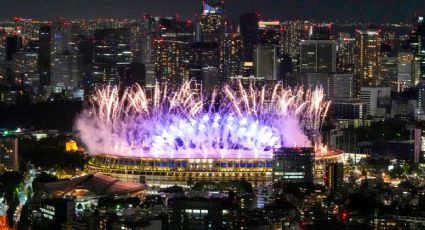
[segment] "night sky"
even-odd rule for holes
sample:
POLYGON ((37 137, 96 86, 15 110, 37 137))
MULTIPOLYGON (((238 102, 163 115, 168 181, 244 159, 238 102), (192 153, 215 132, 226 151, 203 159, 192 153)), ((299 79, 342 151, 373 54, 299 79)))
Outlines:
MULTIPOLYGON (((412 13, 416 12, 425 14, 425 0, 226 0, 226 14, 236 20, 240 14, 244 12, 251 12, 256 11, 260 12, 263 18, 286 19, 292 19, 297 18, 321 20, 350 20, 378 22, 396 22, 400 21, 409 22, 412 13)), ((200 10, 201 0, 0 0, 0 19, 9 19, 15 16, 30 18, 51 19, 62 17, 69 19, 78 18, 86 18, 88 19, 100 17, 129 18, 137 18, 146 13, 158 16, 173 16, 178 13, 182 18, 193 18, 200 10)))

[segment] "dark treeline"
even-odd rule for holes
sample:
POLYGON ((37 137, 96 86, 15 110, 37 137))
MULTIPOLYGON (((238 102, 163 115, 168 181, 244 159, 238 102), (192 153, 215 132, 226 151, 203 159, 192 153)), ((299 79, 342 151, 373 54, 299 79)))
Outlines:
POLYGON ((14 129, 18 127, 33 129, 56 129, 62 131, 72 131, 74 121, 76 116, 81 110, 83 102, 75 101, 57 101, 53 102, 47 102, 30 105, 22 105, 0 106, 0 128, 7 128, 14 129))

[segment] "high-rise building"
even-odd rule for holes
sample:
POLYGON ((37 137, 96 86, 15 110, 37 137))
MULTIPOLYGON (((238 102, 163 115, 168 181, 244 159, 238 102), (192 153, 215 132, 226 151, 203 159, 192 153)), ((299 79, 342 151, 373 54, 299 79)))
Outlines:
MULTIPOLYGON (((190 50, 189 45, 194 39, 193 32, 194 34, 194 24, 190 21, 183 22, 173 18, 162 18, 158 20, 158 25, 159 29, 155 31, 155 39, 153 44, 154 56, 154 70, 156 78, 159 82, 179 83, 189 78, 189 72, 188 68, 190 55, 190 50)), ((146 84, 151 86, 152 82, 151 76, 146 75, 146 84)), ((219 62, 219 55, 216 55, 217 63, 219 62)), ((146 67, 150 68, 150 63, 146 63, 146 67)), ((215 67, 219 67, 218 63, 215 67)), ((145 73, 149 75, 149 72, 145 73)), ((219 49, 217 51, 219 54, 219 49)))
POLYGON ((398 57, 396 56, 381 56, 380 59, 380 69, 381 81, 381 85, 386 86, 392 86, 394 90, 398 87, 395 87, 397 81, 398 65, 398 57))
POLYGON ((325 182, 325 186, 330 190, 335 192, 341 189, 343 184, 344 169, 344 165, 341 163, 330 163, 325 165, 325 174, 324 178, 325 182))
POLYGON ((254 58, 254 50, 259 41, 258 34, 258 23, 260 19, 260 17, 258 13, 245 13, 240 16, 239 26, 240 34, 242 38, 243 44, 243 61, 248 61, 252 62, 254 58))
POLYGON ((300 43, 300 72, 321 73, 332 73, 336 72, 336 42, 331 40, 302 40, 300 43))
POLYGON ((281 45, 282 49, 283 52, 288 54, 292 57, 294 65, 296 66, 298 65, 300 49, 300 41, 304 39, 308 39, 308 33, 309 29, 311 26, 311 22, 305 21, 289 21, 283 24, 283 32, 281 45))
POLYGON ((89 91, 93 85, 93 50, 94 48, 93 39, 88 37, 82 36, 81 40, 78 42, 78 46, 77 61, 78 71, 80 75, 81 85, 82 86, 84 90, 88 90, 89 91))
POLYGON ((254 52, 254 65, 255 77, 259 79, 270 80, 279 80, 279 75, 280 65, 279 67, 280 62, 278 52, 278 47, 274 45, 258 45, 254 52))
POLYGON ((355 75, 355 85, 357 93, 360 87, 369 86, 376 86, 380 84, 381 79, 380 66, 381 46, 380 31, 375 29, 369 29, 367 30, 357 30, 355 40, 355 51, 354 53, 355 67, 354 71, 355 75))
POLYGON ((18 139, 16 138, 12 138, 2 137, 4 138, 0 138, 0 172, 11 171, 16 171, 19 169, 18 152, 18 139))
POLYGON ((309 36, 310 40, 329 40, 330 38, 331 24, 314 24, 310 27, 309 36))
POLYGON ((185 46, 185 43, 181 41, 165 40, 160 39, 154 42, 155 52, 155 74, 158 81, 165 83, 181 83, 185 78, 183 58, 185 46))
POLYGON ((130 30, 126 28, 120 29, 99 29, 94 31, 94 53, 93 60, 94 58, 93 69, 93 84, 112 83, 118 83, 128 77, 129 71, 128 71, 133 60, 133 55, 131 51, 130 36, 130 30))
POLYGON ((25 52, 21 51, 16 53, 13 58, 14 80, 15 83, 19 85, 23 85, 29 88, 33 92, 37 92, 39 85, 39 75, 37 61, 39 55, 35 52, 25 52))
POLYGON ((272 21, 259 21, 258 23, 259 43, 265 45, 274 45, 279 46, 281 41, 282 33, 282 27, 280 21, 276 20, 272 21))
POLYGON ((325 96, 333 101, 337 99, 350 99, 354 97, 353 84, 353 74, 343 74, 329 73, 331 74, 323 73, 296 73, 294 74, 288 74, 285 80, 285 84, 292 87, 296 87, 302 85, 315 88, 320 87, 323 91, 325 96))
POLYGON ((242 48, 243 46, 241 38, 238 33, 225 33, 220 48, 220 59, 221 81, 224 81, 230 78, 240 77, 242 74, 241 64, 242 65, 243 52, 242 48))
POLYGON ((74 44, 72 40, 72 35, 71 31, 70 24, 69 22, 57 21, 52 24, 51 31, 52 35, 51 44, 51 51, 52 55, 57 54, 61 54, 70 53, 75 51, 74 47, 71 47, 71 44, 74 44))
POLYGON ((348 33, 339 33, 338 39, 337 42, 337 72, 340 73, 354 73, 354 55, 355 39, 351 37, 348 33))
POLYGON ((413 78, 414 77, 413 72, 413 68, 414 56, 412 53, 408 52, 400 52, 398 53, 397 74, 397 88, 398 92, 402 91, 405 89, 417 84, 419 82, 415 82, 413 78))
POLYGON ((76 55, 66 54, 56 54, 52 56, 52 62, 51 85, 53 89, 53 92, 58 93, 65 92, 71 92, 74 90, 76 90, 80 82, 77 65, 77 59, 76 55))
POLYGON ((412 18, 412 25, 410 37, 410 45, 412 52, 414 56, 414 70, 413 68, 415 82, 420 81, 425 81, 425 16, 419 16, 414 14, 412 18))
POLYGON ((420 115, 424 115, 425 113, 425 86, 421 85, 418 88, 418 112, 420 115))
POLYGON ((219 71, 220 66, 220 50, 219 43, 211 42, 208 43, 204 42, 200 42, 198 43, 194 43, 190 44, 189 49, 189 64, 188 62, 189 79, 193 79, 201 81, 204 79, 204 73, 208 73, 210 80, 210 82, 220 82, 220 71, 214 72, 209 71, 215 68, 219 71), (211 79, 212 78, 211 73, 217 73, 216 80, 211 79), (202 70, 206 68, 208 71, 206 72, 202 70))
POLYGON ((314 162, 314 148, 299 148, 295 147, 293 148, 282 148, 274 152, 273 156, 272 175, 273 181, 280 181, 290 183, 312 183, 314 178, 313 174, 314 162))
POLYGON ((362 87, 360 90, 360 98, 365 104, 366 105, 365 112, 366 115, 375 116, 381 116, 386 112, 385 109, 380 105, 385 101, 383 100, 387 99, 391 97, 391 88, 389 87, 362 87))
POLYGON ((361 119, 365 118, 365 103, 357 99, 347 99, 341 98, 343 99, 334 99, 331 104, 329 110, 329 116, 333 119, 348 119, 352 120, 361 119))
POLYGON ((226 23, 224 15, 224 8, 223 1, 213 1, 215 0, 206 1, 204 0, 202 4, 202 13, 199 19, 200 33, 200 37, 201 41, 206 42, 220 42, 223 36, 225 31, 226 23))
POLYGON ((14 54, 15 54, 19 51, 22 46, 22 38, 16 35, 11 35, 6 38, 6 60, 12 60, 14 54))
POLYGON ((354 87, 353 83, 354 78, 353 74, 330 74, 330 79, 331 85, 330 83, 331 88, 329 90, 329 96, 332 101, 336 99, 350 99, 355 97, 354 92, 354 87))
POLYGON ((52 31, 51 26, 46 25, 39 28, 39 43, 38 64, 38 69, 40 78, 40 82, 41 86, 46 86, 50 85, 50 77, 51 55, 51 35, 52 31))

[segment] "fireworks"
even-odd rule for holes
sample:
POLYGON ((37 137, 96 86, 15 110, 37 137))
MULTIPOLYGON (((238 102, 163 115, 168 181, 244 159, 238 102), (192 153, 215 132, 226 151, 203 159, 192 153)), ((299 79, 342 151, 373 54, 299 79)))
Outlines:
POLYGON ((166 86, 161 87, 158 85, 149 93, 138 85, 121 90, 114 86, 106 86, 94 92, 90 100, 90 106, 82 111, 76 121, 76 129, 79 133, 80 137, 92 154, 110 154, 140 157, 203 158, 242 158, 248 153, 254 158, 270 158, 273 148, 284 146, 309 146, 320 143, 320 128, 329 106, 329 102, 325 102, 322 89, 306 89, 302 88, 286 89, 278 84, 273 87, 263 87, 258 89, 251 85, 245 86, 240 82, 233 85, 227 85, 209 95, 203 95, 201 88, 193 82, 186 82, 177 89, 170 89, 166 86))

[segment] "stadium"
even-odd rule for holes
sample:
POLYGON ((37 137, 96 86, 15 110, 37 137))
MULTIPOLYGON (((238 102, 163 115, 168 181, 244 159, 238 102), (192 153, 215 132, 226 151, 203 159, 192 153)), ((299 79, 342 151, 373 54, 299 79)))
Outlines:
MULTIPOLYGON (((164 158, 142 157, 129 157, 109 155, 104 154, 96 155, 91 159, 86 168, 89 172, 100 172, 124 181, 144 183, 151 186, 167 187, 177 185, 185 187, 197 181, 226 181, 239 180, 243 179, 250 182, 255 186, 267 184, 272 182, 272 157, 249 157, 249 153, 240 158, 164 158)), ((315 163, 315 171, 316 177, 320 177, 323 173, 323 166, 327 163, 342 162, 343 152, 338 150, 328 150, 326 154, 320 152, 316 152, 315 163)))
POLYGON ((137 85, 123 90, 117 87, 107 86, 96 91, 91 98, 91 106, 87 107, 77 118, 76 127, 81 139, 92 156, 86 167, 87 172, 100 172, 126 181, 141 182, 151 186, 167 187, 173 185, 187 186, 196 181, 209 180, 216 181, 244 179, 256 185, 266 184, 272 181, 271 175, 274 150, 285 147, 309 147, 315 151, 316 169, 326 161, 339 161, 342 157, 342 152, 321 147, 321 138, 320 129, 330 104, 324 100, 322 89, 287 89, 278 84, 270 88, 264 87, 257 89, 252 84, 244 85, 240 82, 226 86, 206 96, 198 85, 188 81, 178 88, 172 89, 156 86, 151 94, 137 85))

